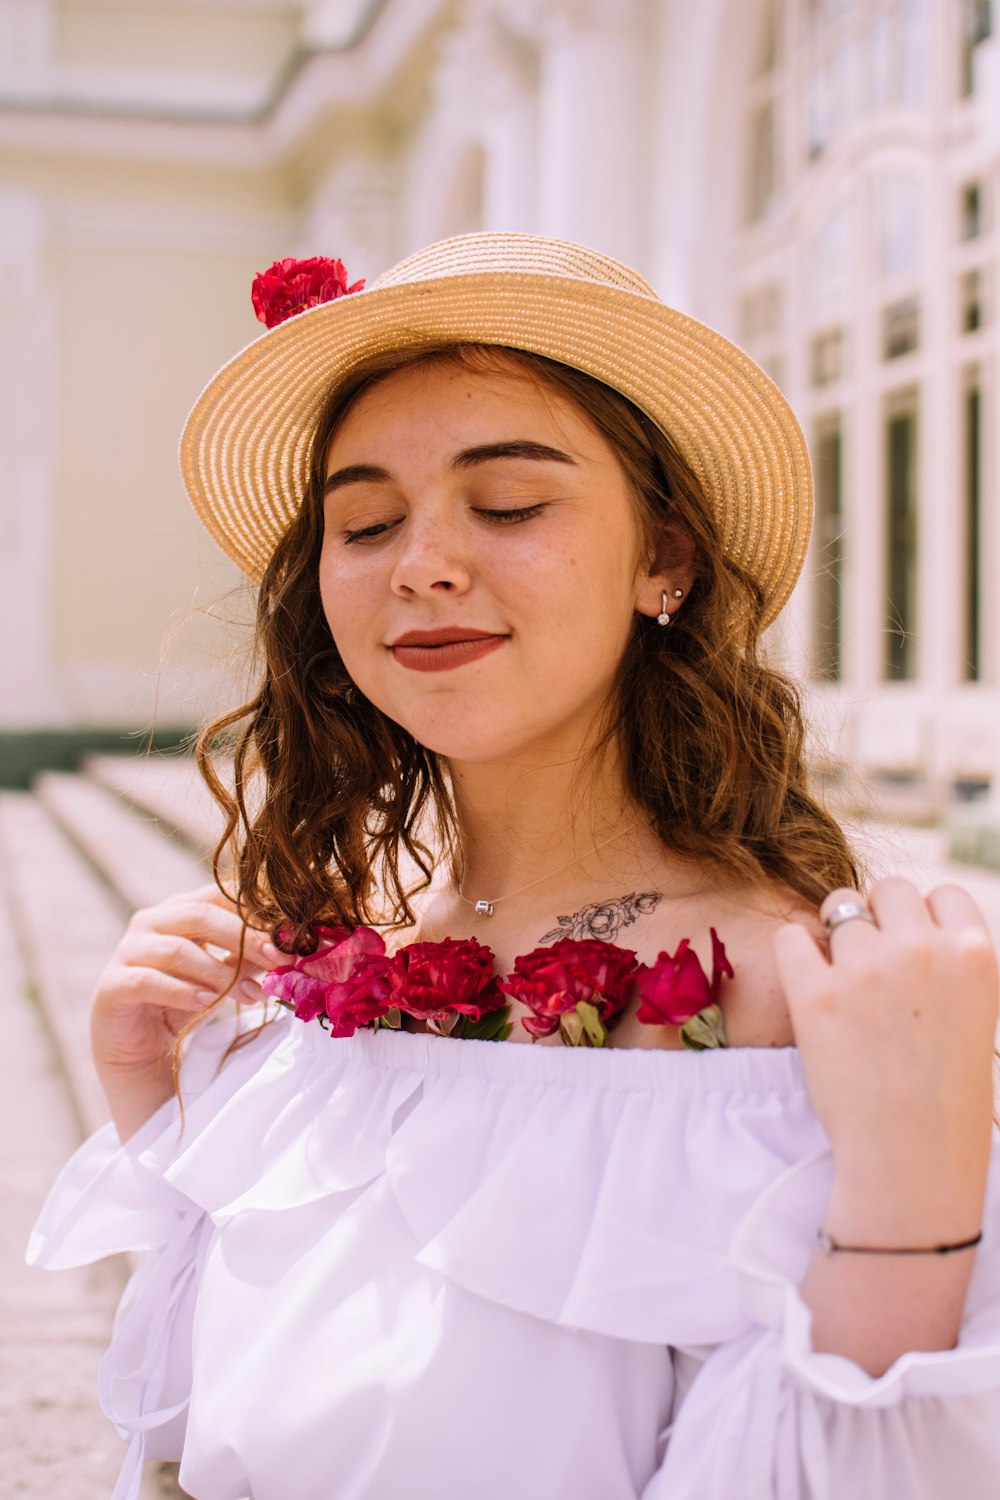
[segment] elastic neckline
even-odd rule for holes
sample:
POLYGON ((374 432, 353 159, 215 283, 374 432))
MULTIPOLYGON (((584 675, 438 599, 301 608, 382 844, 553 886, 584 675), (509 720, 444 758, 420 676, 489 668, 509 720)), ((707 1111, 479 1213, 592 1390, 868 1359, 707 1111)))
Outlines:
POLYGON ((637 1048, 590 1048, 459 1039, 381 1029, 377 1032, 358 1030, 352 1037, 336 1038, 315 1023, 303 1023, 290 1015, 285 1019, 293 1044, 337 1062, 383 1070, 410 1071, 429 1076, 470 1077, 525 1086, 575 1086, 677 1093, 791 1093, 807 1089, 797 1047, 710 1049, 700 1052, 637 1048))

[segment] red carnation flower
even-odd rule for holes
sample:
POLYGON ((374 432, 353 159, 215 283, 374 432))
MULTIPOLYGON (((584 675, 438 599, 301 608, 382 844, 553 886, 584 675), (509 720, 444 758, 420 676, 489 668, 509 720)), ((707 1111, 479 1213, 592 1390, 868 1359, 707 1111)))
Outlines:
POLYGON ((712 928, 712 976, 708 979, 688 939, 682 940, 673 956, 662 951, 653 967, 641 966, 635 984, 641 1000, 636 1019, 644 1024, 680 1026, 683 1043, 700 1051, 705 1046, 725 1046, 721 1014, 717 1002, 723 977, 733 977, 734 971, 714 928, 712 928))
POLYGON ((269 329, 310 308, 362 290, 365 284, 364 278, 348 286, 346 269, 339 259, 316 257, 302 260, 287 258, 275 262, 266 272, 257 274, 252 287, 252 301, 258 319, 269 329))
POLYGON ((545 1037, 560 1029, 566 1043, 604 1045, 608 1023, 618 1016, 629 1001, 637 966, 635 952, 602 941, 565 939, 516 958, 514 970, 502 987, 534 1013, 521 1022, 533 1037, 545 1037))
POLYGON ((427 1022, 430 1028, 448 1034, 460 1015, 479 1022, 484 1014, 504 1008, 505 1002, 494 968, 495 956, 492 950, 474 939, 456 940, 447 938, 437 942, 417 942, 400 949, 391 961, 390 981, 392 994, 391 1003, 407 1014, 427 1022))
POLYGON ((382 937, 370 928, 360 927, 351 932, 342 928, 319 928, 320 942, 313 953, 296 959, 293 963, 277 967, 264 976, 261 985, 264 992, 290 1006, 299 1019, 307 1021, 326 1015, 333 1036, 351 1036, 358 1027, 382 1020, 392 1006, 388 973, 390 963, 382 937))

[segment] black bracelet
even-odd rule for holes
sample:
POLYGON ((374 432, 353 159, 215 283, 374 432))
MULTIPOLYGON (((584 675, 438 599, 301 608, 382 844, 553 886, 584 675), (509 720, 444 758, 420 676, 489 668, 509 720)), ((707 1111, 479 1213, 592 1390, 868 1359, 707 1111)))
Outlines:
POLYGON ((982 1231, 973 1238, 961 1242, 930 1247, 904 1248, 864 1247, 839 1244, 828 1236, 822 1228, 817 1231, 817 1242, 820 1250, 825 1254, 840 1252, 876 1255, 909 1255, 946 1254, 973 1248, 982 1241, 982 1231))

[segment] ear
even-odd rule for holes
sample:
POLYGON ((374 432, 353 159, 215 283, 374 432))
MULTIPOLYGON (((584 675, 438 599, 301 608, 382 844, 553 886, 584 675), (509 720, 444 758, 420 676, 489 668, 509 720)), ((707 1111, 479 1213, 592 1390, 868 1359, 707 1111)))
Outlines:
POLYGON ((659 529, 654 556, 636 576, 635 611, 656 618, 664 609, 663 595, 666 594, 666 611, 672 618, 683 605, 697 575, 697 548, 694 540, 687 531, 675 526, 666 525, 659 529))

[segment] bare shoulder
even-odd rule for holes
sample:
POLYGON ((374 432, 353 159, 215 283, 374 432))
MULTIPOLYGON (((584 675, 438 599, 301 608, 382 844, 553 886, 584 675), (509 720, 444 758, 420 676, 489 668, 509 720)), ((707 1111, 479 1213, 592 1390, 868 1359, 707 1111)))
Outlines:
POLYGON ((728 897, 713 924, 726 945, 735 976, 724 985, 720 1000, 729 1045, 744 1047, 781 1047, 794 1045, 794 1035, 784 991, 779 980, 773 950, 773 939, 779 928, 789 922, 798 922, 819 940, 825 935, 816 910, 798 894, 785 888, 728 897))

